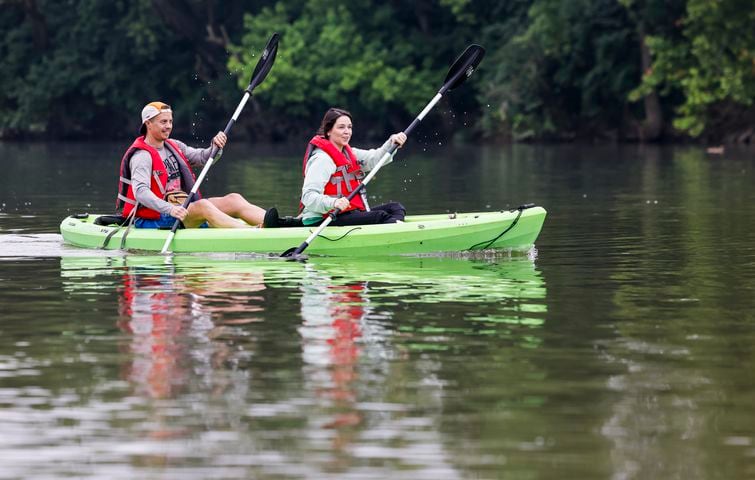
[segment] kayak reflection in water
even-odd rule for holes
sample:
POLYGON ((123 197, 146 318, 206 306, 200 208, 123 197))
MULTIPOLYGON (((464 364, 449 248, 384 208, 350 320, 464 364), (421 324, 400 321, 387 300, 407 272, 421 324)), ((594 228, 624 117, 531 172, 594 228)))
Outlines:
POLYGON ((191 168, 204 166, 210 158, 213 145, 221 150, 226 145, 227 137, 222 131, 213 138, 211 147, 203 149, 193 148, 177 140, 169 139, 173 125, 172 107, 162 102, 151 102, 143 108, 140 134, 125 153, 121 162, 117 204, 117 208, 123 208, 122 215, 128 217, 135 215, 135 226, 139 228, 152 228, 171 227, 177 219, 187 228, 206 226, 229 228, 245 228, 261 224, 266 213, 263 209, 248 202, 238 192, 219 197, 201 199, 198 191, 195 199, 185 209, 182 205, 196 180, 191 168))
MULTIPOLYGON (((402 146, 408 137, 402 132, 391 135, 381 147, 368 150, 353 148, 349 145, 352 134, 352 116, 348 111, 337 108, 330 108, 325 114, 316 135, 309 142, 303 160, 303 169, 304 179, 300 204, 301 220, 305 226, 318 225, 333 209, 338 208, 341 212, 329 225, 341 226, 403 222, 406 213, 404 206, 397 202, 391 202, 374 207, 370 210, 364 189, 350 201, 346 198, 361 182, 365 176, 363 172, 373 169, 392 145, 402 146)), ((271 224, 266 217, 265 226, 271 224)))

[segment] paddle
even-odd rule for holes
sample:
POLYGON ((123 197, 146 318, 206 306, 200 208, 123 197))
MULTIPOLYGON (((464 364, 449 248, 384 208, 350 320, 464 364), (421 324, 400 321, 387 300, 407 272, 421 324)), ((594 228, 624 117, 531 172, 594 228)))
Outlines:
MULTIPOLYGON (((279 37, 279 33, 274 33, 268 41, 254 70, 248 87, 244 90, 244 94, 232 117, 225 127, 224 132, 227 135, 237 120, 241 112, 257 86, 262 83, 270 71, 274 63, 277 53, 279 37)), ((189 194, 183 203, 183 208, 187 208, 198 190, 200 185, 214 161, 216 161, 218 156, 219 150, 213 143, 210 156, 189 194)), ((161 250, 161 254, 167 253, 171 243, 179 226, 180 222, 177 218, 161 250)))
MULTIPOLYGON (((457 58, 449 70, 443 85, 435 96, 403 132, 408 136, 442 97, 445 93, 461 85, 475 70, 484 56, 485 50, 480 45, 472 44, 457 58)), ((301 245, 286 250, 280 257, 288 257, 292 260, 300 260, 302 253, 321 232, 334 220, 341 210, 336 207, 323 221, 318 227, 301 245)), ((378 171, 391 157, 399 146, 393 143, 389 149, 356 189, 355 188, 347 198, 349 201, 359 194, 375 175, 378 171)))

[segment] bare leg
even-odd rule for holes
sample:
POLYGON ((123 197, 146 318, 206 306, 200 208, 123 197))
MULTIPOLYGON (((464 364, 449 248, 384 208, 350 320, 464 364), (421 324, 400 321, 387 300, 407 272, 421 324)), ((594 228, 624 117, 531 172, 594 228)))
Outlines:
POLYGON ((194 228, 199 226, 206 220, 211 227, 220 228, 248 228, 248 225, 226 214, 215 206, 210 200, 205 199, 201 199, 190 204, 188 208, 188 214, 183 221, 184 226, 188 228, 194 228))
POLYGON ((244 197, 237 193, 231 193, 222 197, 215 197, 207 199, 214 204, 219 210, 232 217, 241 219, 250 225, 258 225, 262 223, 265 215, 265 210, 255 205, 249 203, 244 197))

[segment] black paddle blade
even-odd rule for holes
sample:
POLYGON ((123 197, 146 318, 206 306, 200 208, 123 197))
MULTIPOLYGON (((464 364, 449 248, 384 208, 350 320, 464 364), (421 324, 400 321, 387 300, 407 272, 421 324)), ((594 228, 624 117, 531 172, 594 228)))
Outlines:
POLYGON ((264 49, 252 75, 247 91, 251 92, 257 86, 266 78, 274 63, 277 53, 279 37, 279 33, 274 33, 268 41, 264 49))
POLYGON ((485 49, 481 46, 476 44, 472 44, 456 59, 449 71, 441 89, 441 94, 451 90, 459 86, 469 77, 470 77, 482 60, 485 54, 485 49))
POLYGON ((303 253, 299 254, 294 253, 295 248, 291 248, 283 253, 279 255, 277 254, 269 253, 267 258, 279 260, 289 262, 295 261, 300 262, 305 262, 309 259, 308 255, 303 253))
POLYGON ((297 259, 301 256, 303 251, 307 245, 305 241, 301 246, 295 247, 290 248, 281 254, 280 256, 292 259, 297 259))
POLYGON ((297 253, 298 247, 294 247, 287 250, 280 255, 280 258, 284 258, 287 261, 294 261, 303 262, 307 260, 308 256, 302 253, 297 253))

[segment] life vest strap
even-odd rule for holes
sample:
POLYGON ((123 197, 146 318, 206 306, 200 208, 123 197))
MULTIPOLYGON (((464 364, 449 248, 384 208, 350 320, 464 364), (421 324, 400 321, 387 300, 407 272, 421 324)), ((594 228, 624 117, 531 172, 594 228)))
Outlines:
MULTIPOLYGON (((165 186, 161 183, 160 179, 159 172, 155 171, 153 171, 153 177, 163 197, 165 196, 166 191, 165 186)), ((136 194, 136 192, 133 193, 136 194)))
MULTIPOLYGON (((164 197, 166 192, 165 188, 160 181, 159 172, 153 170, 153 177, 158 188, 164 197)), ((119 193, 117 197, 126 203, 133 204, 135 205, 135 202, 129 199, 125 196, 119 193)), ((119 178, 120 182, 127 185, 131 185, 133 182, 129 179, 125 177, 121 176, 119 178)))
POLYGON ((136 205, 136 202, 123 195, 119 193, 117 196, 118 200, 123 201, 121 202, 127 203, 132 205, 136 205))

